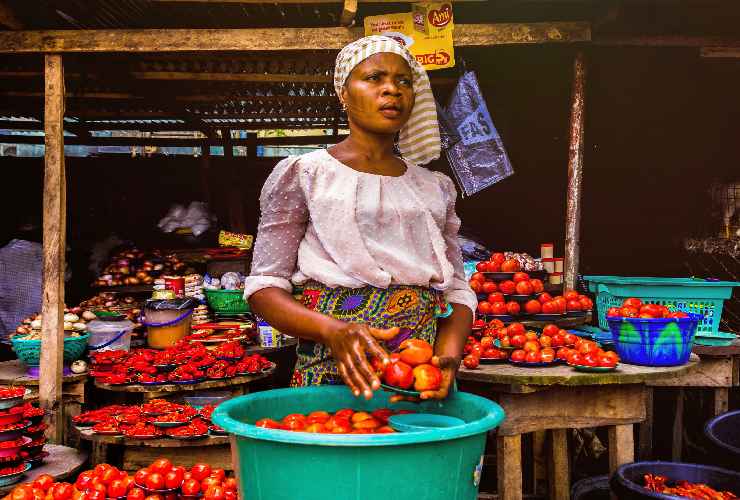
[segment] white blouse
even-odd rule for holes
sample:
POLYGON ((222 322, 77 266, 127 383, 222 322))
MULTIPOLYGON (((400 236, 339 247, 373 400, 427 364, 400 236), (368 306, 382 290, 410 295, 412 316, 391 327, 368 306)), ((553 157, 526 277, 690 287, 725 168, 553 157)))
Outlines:
POLYGON ((475 311, 478 299, 465 278, 461 253, 457 237, 461 221, 455 213, 456 189, 449 176, 407 163, 407 171, 399 177, 378 175, 357 171, 337 160, 324 149, 290 158, 278 163, 264 184, 260 197, 261 215, 253 255, 251 274, 245 281, 245 299, 263 288, 276 287, 292 292, 292 283, 300 285, 311 279, 330 287, 359 288, 368 285, 386 289, 391 284, 428 286, 444 292, 447 302, 462 304, 475 311))

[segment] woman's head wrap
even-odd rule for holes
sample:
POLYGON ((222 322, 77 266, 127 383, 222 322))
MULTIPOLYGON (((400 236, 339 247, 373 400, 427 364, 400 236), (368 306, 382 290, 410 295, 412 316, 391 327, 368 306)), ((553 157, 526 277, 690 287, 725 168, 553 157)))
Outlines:
POLYGON ((337 96, 341 95, 341 90, 352 70, 363 61, 374 54, 387 52, 397 54, 405 59, 412 71, 413 87, 415 102, 408 121, 400 131, 398 144, 402 157, 420 166, 440 157, 440 139, 435 100, 432 93, 427 73, 405 46, 390 37, 373 35, 360 39, 345 46, 337 56, 334 75, 334 85, 337 96))

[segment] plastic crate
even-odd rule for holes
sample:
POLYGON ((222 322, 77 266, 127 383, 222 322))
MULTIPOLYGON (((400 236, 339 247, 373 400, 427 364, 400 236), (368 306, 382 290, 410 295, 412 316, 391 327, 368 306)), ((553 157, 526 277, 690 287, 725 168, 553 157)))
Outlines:
POLYGON ((244 290, 204 290, 208 304, 216 313, 227 314, 241 314, 250 312, 249 304, 243 298, 244 290))
POLYGON ((595 294, 599 325, 604 330, 610 329, 605 315, 610 307, 619 307, 625 298, 636 297, 645 302, 657 303, 675 310, 703 315, 703 319, 698 325, 697 334, 707 336, 716 335, 719 329, 724 300, 732 296, 733 287, 740 286, 739 282, 711 281, 695 278, 620 277, 616 276, 583 276, 588 281, 589 291, 595 294))

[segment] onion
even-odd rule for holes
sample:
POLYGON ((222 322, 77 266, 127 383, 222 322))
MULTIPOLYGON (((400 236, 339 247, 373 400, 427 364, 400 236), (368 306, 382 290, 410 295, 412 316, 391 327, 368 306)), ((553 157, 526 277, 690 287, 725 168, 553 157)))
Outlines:
POLYGON ((69 313, 64 315, 64 321, 66 322, 73 323, 79 321, 79 316, 75 314, 69 313))
POLYGON ((87 370, 87 364, 85 361, 81 360, 76 360, 78 361, 74 361, 70 367, 71 371, 76 374, 80 374, 86 372, 87 370))
POLYGON ((89 311, 84 311, 82 314, 82 318, 88 321, 91 321, 96 319, 97 318, 95 314, 93 312, 89 311))
POLYGON ((135 301, 134 297, 130 296, 126 296, 123 300, 125 304, 131 304, 135 302, 135 301))
POLYGON ((73 323, 65 321, 64 324, 64 330, 73 330, 73 323))
POLYGON ((42 321, 39 319, 33 319, 35 320, 31 321, 31 328, 36 330, 41 329, 42 325, 42 321))
POLYGON ((129 266, 130 262, 128 259, 120 259, 117 261, 117 265, 120 266, 129 266))
POLYGON ((73 329, 77 331, 82 331, 86 330, 87 326, 85 323, 81 322, 77 322, 72 324, 73 328, 73 329))

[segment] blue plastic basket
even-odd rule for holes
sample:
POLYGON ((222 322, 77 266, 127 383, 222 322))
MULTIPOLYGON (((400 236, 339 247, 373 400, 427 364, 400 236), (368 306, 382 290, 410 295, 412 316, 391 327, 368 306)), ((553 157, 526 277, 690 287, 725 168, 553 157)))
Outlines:
POLYGON ((689 313, 688 318, 659 318, 653 319, 643 318, 611 317, 607 318, 616 350, 621 360, 626 363, 647 366, 679 366, 685 364, 689 360, 697 327, 702 318, 700 315, 689 313))
MULTIPOLYGON (((28 366, 38 366, 40 362, 41 348, 41 340, 24 340, 11 337, 11 342, 14 350, 19 360, 28 366)), ((64 350, 63 355, 64 363, 68 364, 83 357, 85 351, 90 337, 89 332, 76 337, 65 337, 64 342, 64 350)))
POLYGON ((703 279, 693 278, 621 277, 617 276, 583 276, 588 283, 589 291, 595 293, 599 325, 604 330, 610 329, 606 314, 610 307, 619 307, 625 298, 636 297, 645 302, 657 303, 674 310, 697 314, 704 316, 697 328, 697 334, 708 336, 716 335, 719 329, 724 300, 732 296, 733 287, 740 286, 739 282, 715 281, 707 281, 703 279))

